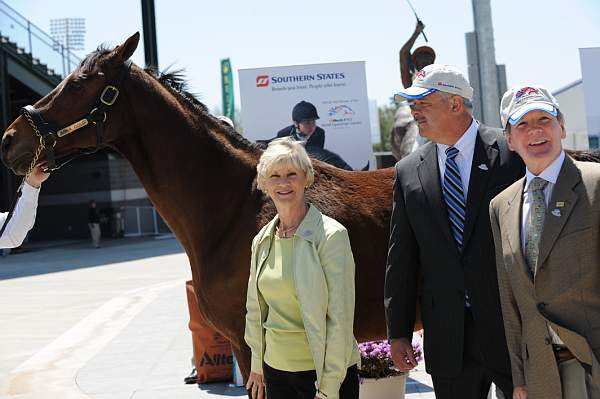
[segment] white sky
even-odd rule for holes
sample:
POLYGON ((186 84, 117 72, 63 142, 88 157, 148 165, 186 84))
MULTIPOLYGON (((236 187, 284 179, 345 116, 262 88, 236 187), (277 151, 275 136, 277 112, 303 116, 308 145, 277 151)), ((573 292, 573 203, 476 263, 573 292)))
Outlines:
MULTIPOLYGON (((240 107, 237 69, 269 66, 366 60, 368 94, 380 104, 386 104, 400 85, 398 62, 398 51, 414 30, 415 18, 404 0, 320 0, 289 1, 285 0, 199 0, 155 0, 159 61, 161 70, 170 65, 185 68, 192 90, 212 109, 220 107, 221 97, 219 59, 229 57, 235 72, 236 107, 240 107)), ((506 64, 508 84, 537 83, 555 90, 581 78, 578 48, 600 46, 600 0, 492 0, 492 9, 497 64, 506 64)), ((81 17, 86 19, 86 50, 78 53, 85 55, 103 42, 115 45, 142 28, 140 0, 75 1, 71 0, 4 0, 14 9, 48 32, 50 18, 81 17)), ((437 53, 437 62, 453 65, 467 73, 465 33, 473 30, 471 0, 412 0, 413 4, 426 27, 429 43, 437 53)), ((133 58, 140 65, 144 65, 143 44, 141 43, 133 58)), ((420 37, 415 46, 425 44, 420 37)))

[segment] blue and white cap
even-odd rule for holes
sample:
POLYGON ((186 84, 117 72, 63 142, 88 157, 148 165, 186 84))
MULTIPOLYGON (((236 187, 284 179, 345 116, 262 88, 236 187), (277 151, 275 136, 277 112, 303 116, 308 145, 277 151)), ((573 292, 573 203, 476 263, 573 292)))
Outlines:
POLYGON ((502 126, 506 127, 508 123, 515 126, 529 111, 538 110, 544 111, 553 116, 556 117, 558 113, 559 105, 557 101, 547 89, 541 86, 532 85, 530 86, 516 86, 509 89, 503 96, 501 103, 500 110, 502 126))
POLYGON ((395 102, 400 102, 406 99, 413 100, 421 99, 437 91, 440 91, 464 97, 469 100, 472 100, 473 94, 473 90, 468 81, 460 70, 450 66, 441 64, 430 64, 416 73, 412 84, 409 88, 403 89, 394 96, 395 102))

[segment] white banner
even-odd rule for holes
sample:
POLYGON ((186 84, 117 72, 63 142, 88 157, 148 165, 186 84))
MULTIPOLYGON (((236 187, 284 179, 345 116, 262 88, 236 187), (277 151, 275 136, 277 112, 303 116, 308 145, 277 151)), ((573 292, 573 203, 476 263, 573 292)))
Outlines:
POLYGON ((585 106, 587 118, 587 124, 588 136, 600 136, 600 74, 597 72, 600 71, 600 47, 594 48, 584 48, 580 49, 580 57, 585 106))
POLYGON ((292 108, 301 101, 306 101, 315 105, 319 118, 316 125, 325 130, 325 141, 324 148, 337 154, 354 169, 361 169, 370 163, 370 170, 375 167, 373 160, 365 68, 365 62, 334 63, 288 66, 239 70, 240 90, 244 136, 252 141, 273 139, 282 128, 292 125, 292 108))

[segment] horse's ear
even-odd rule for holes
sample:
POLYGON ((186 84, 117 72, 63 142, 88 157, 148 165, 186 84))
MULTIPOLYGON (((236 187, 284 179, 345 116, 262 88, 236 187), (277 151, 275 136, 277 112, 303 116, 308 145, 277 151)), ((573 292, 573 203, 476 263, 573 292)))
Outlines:
POLYGON ((110 59, 111 64, 115 66, 123 64, 126 61, 132 56, 137 47, 139 42, 140 36, 139 32, 137 32, 131 36, 123 43, 115 48, 112 52, 110 59))

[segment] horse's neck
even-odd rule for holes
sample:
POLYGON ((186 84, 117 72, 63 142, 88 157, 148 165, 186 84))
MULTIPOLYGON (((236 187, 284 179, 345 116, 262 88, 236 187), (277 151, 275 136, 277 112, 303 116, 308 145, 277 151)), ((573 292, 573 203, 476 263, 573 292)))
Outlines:
POLYGON ((227 229, 235 223, 235 218, 240 217, 239 213, 252 194, 251 187, 255 172, 256 157, 239 148, 234 148, 227 139, 219 138, 218 133, 209 133, 203 120, 207 115, 192 114, 168 91, 154 81, 137 81, 129 83, 137 88, 130 95, 130 104, 134 105, 129 111, 132 116, 129 124, 132 132, 122 132, 122 136, 114 146, 130 161, 154 205, 184 246, 190 258, 203 256, 197 253, 205 248, 215 248, 227 229), (137 87, 140 85, 151 86, 152 95, 147 95, 148 87, 137 87), (202 242, 202 248, 198 248, 197 242, 202 242))

